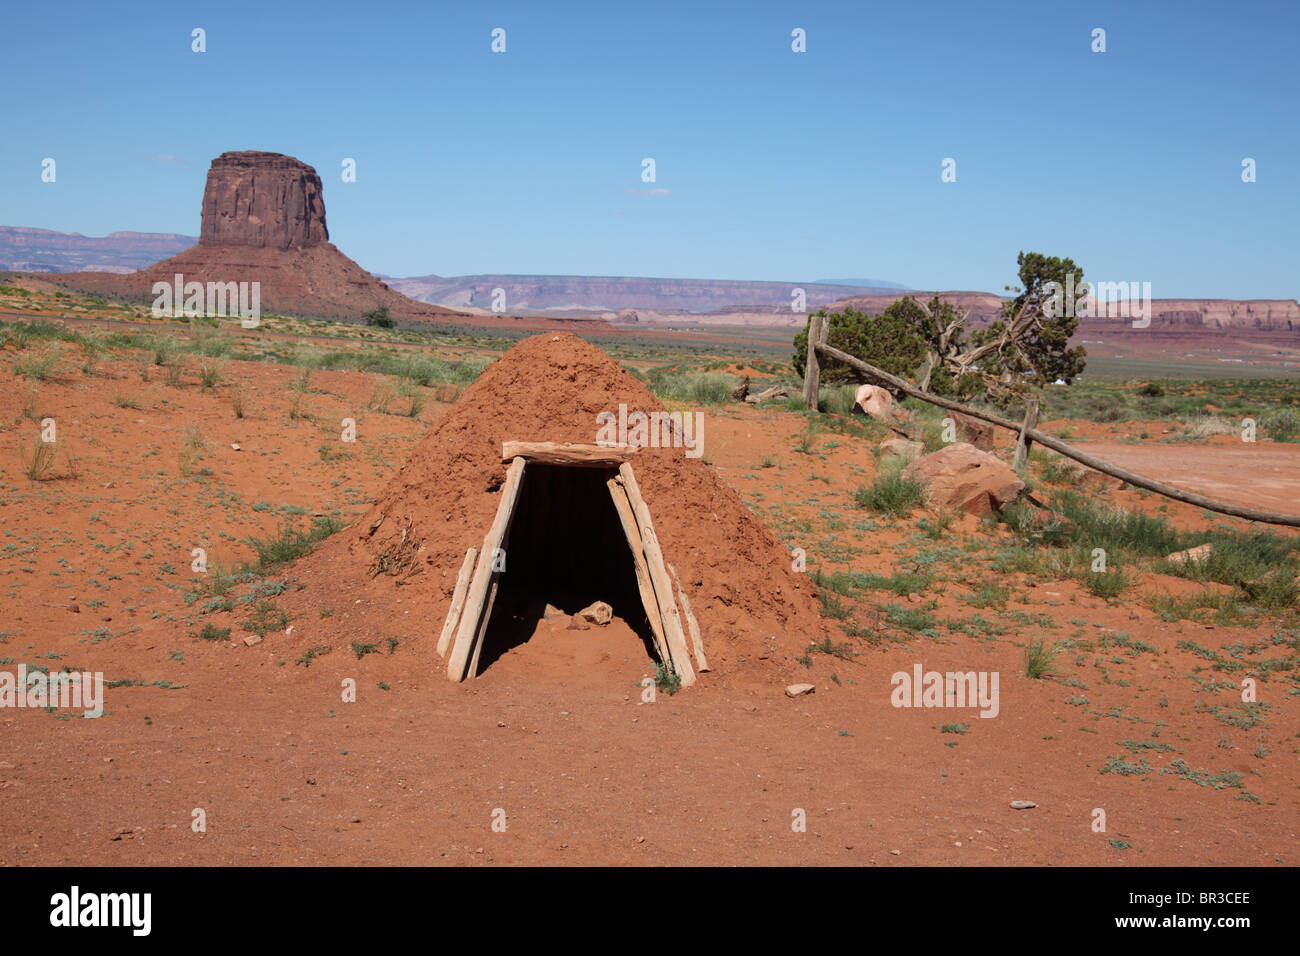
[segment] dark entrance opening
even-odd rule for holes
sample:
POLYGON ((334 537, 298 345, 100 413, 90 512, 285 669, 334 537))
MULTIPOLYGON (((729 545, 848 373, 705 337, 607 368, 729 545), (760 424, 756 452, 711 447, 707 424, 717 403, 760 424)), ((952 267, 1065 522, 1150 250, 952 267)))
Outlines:
POLYGON ((656 660, 652 635, 639 592, 633 556, 606 483, 618 473, 616 468, 558 465, 530 462, 525 470, 505 546, 505 571, 499 575, 496 595, 483 641, 477 673, 481 673, 508 651, 528 641, 534 633, 548 603, 571 615, 599 600, 612 606, 614 616, 626 622, 640 639, 649 660, 656 660))

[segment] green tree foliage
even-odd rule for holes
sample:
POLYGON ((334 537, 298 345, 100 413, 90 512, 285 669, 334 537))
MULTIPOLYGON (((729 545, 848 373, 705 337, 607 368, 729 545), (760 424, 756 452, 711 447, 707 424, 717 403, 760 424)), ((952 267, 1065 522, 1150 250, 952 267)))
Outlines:
MULTIPOLYGON (((875 316, 850 308, 829 315, 830 327, 828 341, 831 346, 901 377, 911 377, 926 355, 920 322, 921 311, 910 297, 903 297, 875 316)), ((841 363, 828 361, 822 363, 821 380, 828 385, 862 381, 861 374, 841 363)), ((804 327, 795 337, 795 354, 792 364, 797 374, 802 376, 806 368, 808 327, 804 327)), ((817 315, 826 316, 825 309, 817 315)))
MULTIPOLYGON (((905 295, 874 317, 851 308, 829 315, 829 344, 892 374, 915 381, 919 388, 941 395, 966 399, 987 393, 993 397, 1061 379, 1069 383, 1084 371, 1086 352, 1082 347, 1069 348, 1068 341, 1079 325, 1071 302, 1062 293, 1071 288, 1078 303, 1089 293, 1081 271, 1071 259, 1021 252, 1017 258, 1020 287, 1008 287, 1016 296, 1003 305, 1001 316, 986 328, 968 332, 965 313, 936 296, 925 304, 905 295)), ((860 373, 838 362, 827 361, 822 364, 822 381, 830 385, 865 380, 860 373)), ((808 327, 795 334, 793 368, 802 377, 806 368, 808 327)))
POLYGON ((384 328, 394 328, 394 320, 392 319, 386 306, 381 306, 373 310, 363 313, 363 319, 367 325, 384 328))
MULTIPOLYGON (((830 314, 829 344, 897 376, 917 381, 920 386, 941 395, 968 398, 984 391, 983 378, 978 374, 945 367, 939 357, 966 346, 964 315, 937 296, 925 305, 905 295, 875 316, 852 309, 830 314)), ((823 362, 821 380, 828 384, 864 381, 864 377, 854 369, 837 362, 823 362)), ((793 367, 801 376, 806 368, 807 331, 806 327, 796 334, 793 367)))
POLYGON ((1070 348, 1067 342, 1079 326, 1072 302, 1062 302, 1062 289, 1073 288, 1076 301, 1081 302, 1089 290, 1083 279, 1083 273, 1071 259, 1022 252, 1017 257, 1020 286, 1007 288, 1018 294, 1003 306, 1003 317, 974 336, 976 358, 985 372, 998 377, 1003 385, 1014 385, 1031 372, 1039 386, 1060 379, 1069 384, 1082 373, 1086 363, 1086 351, 1082 346, 1070 348))

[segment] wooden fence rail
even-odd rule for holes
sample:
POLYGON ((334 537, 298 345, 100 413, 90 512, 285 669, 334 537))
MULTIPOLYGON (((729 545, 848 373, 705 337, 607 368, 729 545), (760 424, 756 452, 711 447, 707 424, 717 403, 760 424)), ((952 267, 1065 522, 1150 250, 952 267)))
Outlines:
POLYGON ((810 320, 808 374, 805 380, 805 401, 809 408, 816 409, 816 391, 808 401, 810 381, 820 382, 820 356, 842 362, 881 384, 939 407, 962 413, 1017 433, 1027 449, 1030 440, 1095 470, 1115 477, 1134 486, 1211 511, 1269 524, 1300 528, 1300 515, 1275 513, 1221 501, 1183 490, 1132 472, 1088 454, 1038 430, 1027 416, 1023 423, 1018 423, 921 390, 904 380, 825 343, 825 319, 815 325, 810 320))

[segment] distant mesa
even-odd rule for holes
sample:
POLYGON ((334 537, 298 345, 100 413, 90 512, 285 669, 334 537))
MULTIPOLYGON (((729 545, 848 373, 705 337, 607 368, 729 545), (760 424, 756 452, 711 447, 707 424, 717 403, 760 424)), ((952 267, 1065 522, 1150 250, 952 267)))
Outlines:
POLYGON ((902 291, 908 290, 907 286, 901 284, 883 280, 864 278, 847 278, 843 279, 824 279, 814 280, 812 284, 821 285, 829 285, 868 288, 894 289, 902 291))
MULTIPOLYGON (((1114 315, 1080 319, 1079 334, 1143 332, 1153 329, 1169 332, 1214 332, 1226 330, 1238 330, 1292 334, 1300 331, 1300 304, 1293 300, 1162 299, 1151 299, 1150 325, 1143 328, 1134 329, 1129 318, 1116 310, 1114 315)), ((851 296, 826 306, 828 312, 852 308, 875 315, 905 294, 923 302, 936 295, 969 313, 969 322, 974 327, 981 327, 998 318, 1004 299, 991 293, 973 292, 926 292, 912 291, 864 296, 851 296)))
POLYGON ((487 310, 495 290, 501 289, 512 308, 540 314, 575 317, 600 317, 613 322, 627 321, 622 314, 634 310, 643 321, 670 321, 677 325, 695 315, 699 324, 727 324, 802 325, 807 321, 798 317, 793 307, 798 289, 804 304, 811 311, 848 296, 894 292, 900 287, 890 284, 875 286, 839 285, 805 281, 769 281, 611 276, 489 274, 451 277, 433 275, 388 279, 389 285, 414 299, 455 309, 487 310), (744 314, 754 321, 736 320, 730 317, 744 314))
POLYGON ((93 237, 39 228, 0 226, 0 269, 29 272, 102 272, 128 274, 195 245, 197 237, 175 234, 128 232, 114 232, 102 237, 93 237))

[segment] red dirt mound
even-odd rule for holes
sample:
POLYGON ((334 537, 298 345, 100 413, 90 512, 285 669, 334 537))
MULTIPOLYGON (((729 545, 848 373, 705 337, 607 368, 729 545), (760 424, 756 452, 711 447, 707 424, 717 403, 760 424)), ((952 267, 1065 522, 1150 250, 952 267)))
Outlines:
MULTIPOLYGON (((491 365, 461 397, 456 406, 422 438, 406 464, 364 518, 330 540, 297 567, 311 602, 362 593, 381 606, 402 605, 402 622, 419 622, 408 639, 422 642, 431 659, 466 549, 480 545, 497 509, 506 467, 501 458, 503 440, 591 442, 597 440, 597 414, 626 404, 629 411, 663 411, 651 393, 606 353, 571 334, 545 334, 524 340, 491 365)), ((700 458, 687 458, 684 448, 641 448, 632 463, 668 562, 675 565, 699 621, 713 673, 705 681, 736 674, 739 666, 760 667, 765 680, 794 676, 794 658, 825 632, 812 586, 805 576, 791 571, 791 555, 700 458)), ((703 435, 707 449, 707 417, 703 435)))
POLYGON ((465 313, 409 299, 369 272, 327 241, 307 248, 278 249, 273 247, 196 245, 146 269, 125 275, 98 272, 34 274, 51 288, 120 299, 128 302, 151 303, 156 298, 151 291, 155 282, 174 283, 174 275, 181 274, 186 282, 259 282, 262 312, 358 322, 364 313, 384 306, 393 318, 440 327, 524 330, 576 329, 588 334, 618 334, 618 330, 603 320, 465 313))
POLYGON ((71 273, 45 276, 53 284, 79 291, 112 296, 134 301, 153 301, 152 287, 155 282, 172 283, 179 272, 187 282, 260 282, 262 311, 357 321, 364 312, 385 306, 394 317, 438 321, 462 317, 460 313, 408 299, 362 268, 327 241, 309 247, 287 249, 251 246, 197 245, 144 270, 127 275, 99 273, 71 273))

